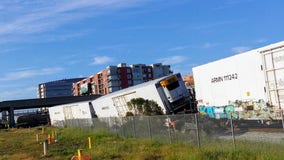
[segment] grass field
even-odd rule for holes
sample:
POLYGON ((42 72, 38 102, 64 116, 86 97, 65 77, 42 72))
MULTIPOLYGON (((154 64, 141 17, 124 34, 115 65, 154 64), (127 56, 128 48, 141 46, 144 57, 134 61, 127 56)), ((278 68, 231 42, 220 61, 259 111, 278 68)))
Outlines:
POLYGON ((93 131, 89 130, 71 129, 45 128, 43 135, 41 126, 36 128, 22 129, 4 129, 0 130, 0 160, 38 160, 42 159, 57 160, 70 160, 73 155, 77 155, 77 150, 82 148, 82 153, 91 157, 92 160, 146 160, 226 160, 284 160, 284 144, 279 144, 242 142, 238 142, 238 146, 234 151, 230 145, 232 144, 224 142, 223 145, 212 145, 199 148, 188 144, 170 144, 151 140, 143 139, 125 138, 119 137, 103 130, 93 131), (48 134, 52 135, 52 133, 58 133, 58 141, 56 144, 53 139, 51 143, 48 147, 47 155, 43 157, 43 143, 47 138, 48 134), (88 136, 91 140, 91 149, 89 149, 89 145, 88 136), (38 142, 36 138, 37 133, 38 135, 38 142))

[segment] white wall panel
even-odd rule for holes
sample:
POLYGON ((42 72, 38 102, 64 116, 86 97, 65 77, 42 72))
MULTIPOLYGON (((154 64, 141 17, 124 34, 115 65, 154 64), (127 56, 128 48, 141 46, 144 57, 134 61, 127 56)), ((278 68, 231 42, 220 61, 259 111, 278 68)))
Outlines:
POLYGON ((202 100, 204 105, 220 106, 227 105, 229 101, 244 100, 253 100, 266 99, 264 90, 265 84, 264 74, 261 68, 262 62, 261 55, 255 50, 248 52, 223 59, 217 61, 193 68, 193 70, 197 100, 202 100))

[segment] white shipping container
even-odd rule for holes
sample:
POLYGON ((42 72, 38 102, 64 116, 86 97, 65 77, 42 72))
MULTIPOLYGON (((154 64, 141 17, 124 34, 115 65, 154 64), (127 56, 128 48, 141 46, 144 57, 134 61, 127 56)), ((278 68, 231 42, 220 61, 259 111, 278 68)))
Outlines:
POLYGON ((144 83, 131 87, 111 93, 98 98, 97 99, 93 101, 93 103, 96 113, 99 117, 124 117, 127 111, 129 111, 127 104, 131 99, 135 98, 139 98, 139 97, 150 100, 154 100, 159 106, 161 106, 164 111, 165 113, 165 109, 162 106, 164 106, 161 98, 155 85, 158 81, 159 80, 153 80, 148 82, 144 83))
POLYGON ((51 124, 53 126, 61 126, 62 128, 62 122, 67 120, 80 119, 87 119, 90 121, 85 121, 88 123, 85 125, 91 125, 92 121, 91 119, 95 117, 95 113, 91 101, 83 101, 85 102, 81 102, 66 104, 54 106, 49 108, 49 112, 51 124))
POLYGON ((284 85, 283 80, 284 74, 284 50, 283 52, 284 41, 278 43, 253 50, 223 59, 199 66, 193 68, 194 81, 195 83, 196 98, 201 105, 212 106, 221 106, 228 105, 230 101, 233 102, 237 100, 245 101, 252 100, 263 100, 266 102, 270 102, 278 107, 283 106, 284 90, 283 91, 284 85))
POLYGON ((130 99, 137 98, 141 98, 155 101, 162 109, 165 114, 174 110, 180 110, 184 107, 189 107, 189 103, 190 101, 189 97, 189 93, 186 88, 184 82, 183 83, 180 73, 168 76, 153 80, 134 86, 105 95, 100 97, 93 101, 94 108, 98 117, 122 117, 126 116, 126 113, 130 111, 131 112, 126 103, 132 100, 130 99))

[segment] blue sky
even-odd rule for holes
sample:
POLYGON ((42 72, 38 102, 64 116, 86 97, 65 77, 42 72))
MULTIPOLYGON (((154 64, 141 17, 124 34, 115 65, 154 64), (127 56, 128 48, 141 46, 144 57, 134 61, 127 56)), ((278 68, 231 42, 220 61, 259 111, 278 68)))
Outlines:
POLYGON ((284 40, 284 0, 279 0, 147 0, 0 0, 0 101, 30 98, 37 98, 37 84, 67 78, 72 78, 89 76, 105 68, 109 65, 116 65, 123 62, 129 65, 140 63, 147 64, 160 63, 171 65, 173 72, 179 72, 185 75, 192 72, 192 67, 222 58, 284 40))

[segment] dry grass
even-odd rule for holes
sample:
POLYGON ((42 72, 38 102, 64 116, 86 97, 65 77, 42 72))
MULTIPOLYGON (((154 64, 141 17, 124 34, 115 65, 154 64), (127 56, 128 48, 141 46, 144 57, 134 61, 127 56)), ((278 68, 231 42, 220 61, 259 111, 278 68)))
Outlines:
POLYGON ((224 142, 224 145, 220 146, 205 146, 201 148, 184 144, 169 144, 150 140, 118 137, 105 131, 89 131, 77 129, 68 129, 46 128, 45 134, 39 136, 39 142, 36 141, 36 134, 41 134, 41 128, 33 128, 29 129, 18 129, 0 130, 0 160, 38 160, 42 159, 57 160, 69 160, 72 156, 77 154, 77 149, 83 149, 83 154, 90 155, 92 159, 115 160, 179 160, 186 160, 190 159, 197 160, 217 160, 221 159, 236 160, 267 160, 280 160, 284 159, 283 145, 257 143, 239 142, 237 149, 235 151, 229 146, 232 144, 224 142), (51 134, 53 131, 57 131, 59 139, 57 143, 53 142, 49 145, 48 156, 42 158, 43 152, 43 146, 42 142, 47 139, 47 134, 51 134), (88 149, 88 137, 91 137, 92 141, 92 149, 88 149))

